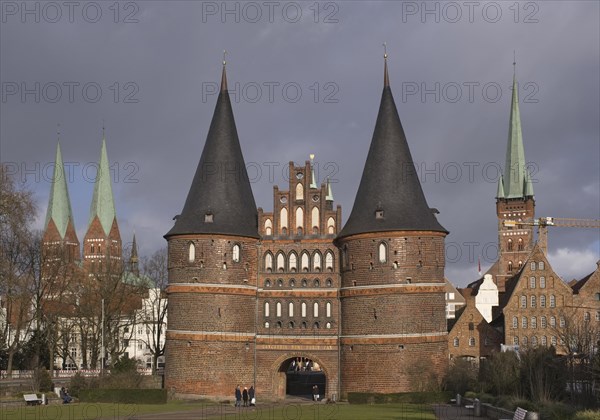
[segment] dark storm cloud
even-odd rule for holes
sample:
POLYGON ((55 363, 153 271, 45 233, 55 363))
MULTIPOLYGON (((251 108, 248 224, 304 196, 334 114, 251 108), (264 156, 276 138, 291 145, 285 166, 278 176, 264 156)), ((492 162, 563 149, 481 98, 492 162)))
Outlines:
MULTIPOLYGON (((425 10, 422 2, 279 2, 266 7, 264 2, 185 2, 137 1, 119 4, 118 14, 111 2, 79 2, 71 13, 61 2, 2 2, 0 66, 3 93, 0 116, 1 161, 14 163, 20 177, 26 179, 39 197, 41 222, 44 218, 50 184, 42 169, 54 159, 56 123, 61 123, 61 141, 64 160, 73 163, 73 181, 69 185, 80 239, 84 235, 92 192, 93 164, 98 159, 104 119, 109 156, 113 165, 117 211, 124 242, 135 229, 143 255, 165 245, 162 235, 172 227, 172 217, 181 211, 205 140, 216 99, 213 89, 219 81, 223 48, 227 50, 229 84, 241 144, 251 173, 257 206, 272 209, 272 184, 287 187, 283 175, 288 161, 302 162, 315 152, 321 180, 328 174, 333 180, 334 195, 347 218, 355 196, 375 122, 382 87, 382 42, 387 40, 392 88, 429 205, 440 210, 439 220, 451 233, 447 276, 461 286, 476 277, 477 256, 496 242, 495 167, 504 165, 509 113, 513 55, 516 51, 526 158, 533 163, 538 216, 598 218, 600 210, 599 55, 598 2, 502 2, 428 2, 425 10), (9 95, 15 85, 21 90, 22 84, 37 93, 9 95), (62 7, 60 19, 48 3, 62 7), (56 85, 63 95, 56 101, 56 85)), ((550 233, 550 254, 558 272, 569 278, 594 270, 600 242, 597 231, 554 228, 550 233)), ((484 255, 482 266, 492 264, 484 255)))

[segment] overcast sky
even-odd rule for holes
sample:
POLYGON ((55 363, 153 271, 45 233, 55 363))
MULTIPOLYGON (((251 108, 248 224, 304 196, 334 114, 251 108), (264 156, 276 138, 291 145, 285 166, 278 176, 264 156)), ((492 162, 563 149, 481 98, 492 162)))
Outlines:
MULTIPOLYGON (((129 242, 135 229, 141 254, 148 255, 167 243, 162 237, 173 225, 172 217, 181 211, 203 147, 216 101, 223 49, 227 49, 227 70, 237 127, 257 205, 272 211, 272 186, 288 187, 284 175, 289 161, 304 162, 314 152, 320 182, 330 176, 336 201, 341 204, 345 222, 351 210, 372 135, 382 90, 383 42, 387 42, 392 89, 429 206, 439 209, 439 222, 448 230, 446 276, 461 287, 477 277, 477 255, 481 255, 484 270, 495 260, 497 236, 495 199, 498 168, 504 166, 515 50, 525 153, 533 173, 537 216, 600 218, 600 64, 599 1, 470 2, 417 2, 359 1, 318 2, 199 2, 190 1, 72 2, 3 2, 0 35, 0 75, 2 86, 0 117, 1 160, 34 191, 39 206, 38 227, 44 225, 59 122, 63 158, 69 167, 69 187, 79 241, 86 231, 104 120, 109 158, 112 164, 117 215, 124 243, 129 242)), ((595 269, 600 252, 600 230, 555 227, 549 231, 549 261, 564 279, 580 278, 595 269)))

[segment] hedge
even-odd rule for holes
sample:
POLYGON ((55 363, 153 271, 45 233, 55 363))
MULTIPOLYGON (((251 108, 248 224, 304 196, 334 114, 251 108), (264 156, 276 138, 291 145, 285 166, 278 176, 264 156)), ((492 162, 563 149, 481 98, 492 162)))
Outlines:
POLYGON ((401 403, 428 404, 442 402, 447 402, 451 397, 451 393, 447 391, 436 391, 434 392, 419 392, 397 393, 390 394, 364 393, 352 392, 348 393, 348 402, 351 404, 372 404, 401 403))
POLYGON ((79 398, 81 402, 98 403, 112 403, 135 404, 165 404, 167 401, 167 393, 166 389, 82 389, 80 392, 79 398))

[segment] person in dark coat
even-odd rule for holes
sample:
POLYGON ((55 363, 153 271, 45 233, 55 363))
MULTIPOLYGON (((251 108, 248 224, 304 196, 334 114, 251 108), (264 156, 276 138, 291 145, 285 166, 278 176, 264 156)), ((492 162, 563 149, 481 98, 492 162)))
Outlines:
POLYGON ((244 408, 248 406, 248 391, 247 387, 244 387, 244 389, 242 393, 243 401, 244 408))
POLYGON ((248 396, 250 401, 250 406, 254 406, 255 404, 255 390, 253 386, 251 386, 248 392, 248 396))
POLYGON ((236 400, 235 407, 241 407, 242 393, 240 389, 240 385, 238 385, 235 390, 235 396, 236 400))
POLYGON ((314 385, 313 388, 313 399, 314 401, 318 401, 319 399, 319 390, 317 385, 314 385))

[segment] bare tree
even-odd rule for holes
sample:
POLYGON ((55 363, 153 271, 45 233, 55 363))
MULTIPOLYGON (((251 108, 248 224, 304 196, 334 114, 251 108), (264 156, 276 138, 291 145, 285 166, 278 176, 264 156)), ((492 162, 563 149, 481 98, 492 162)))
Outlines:
POLYGON ((152 373, 156 374, 159 358, 164 355, 165 346, 164 341, 164 337, 166 330, 167 306, 167 301, 166 288, 168 284, 168 265, 167 248, 162 248, 153 254, 151 258, 144 260, 143 267, 143 273, 155 287, 148 290, 148 297, 144 300, 142 309, 140 312, 139 322, 143 323, 146 328, 146 335, 145 342, 152 355, 152 373))

